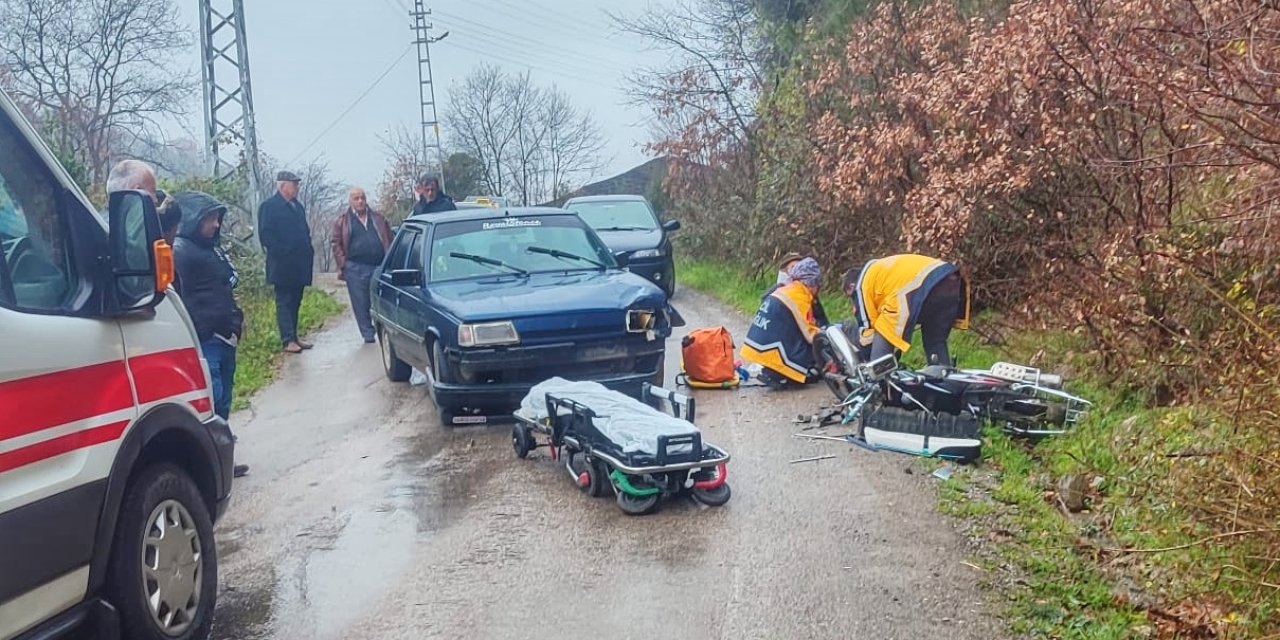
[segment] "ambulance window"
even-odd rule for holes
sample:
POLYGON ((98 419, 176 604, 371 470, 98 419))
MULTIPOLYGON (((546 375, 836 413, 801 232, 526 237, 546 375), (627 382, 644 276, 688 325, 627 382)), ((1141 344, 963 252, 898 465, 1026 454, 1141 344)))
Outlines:
POLYGON ((71 250, 64 218, 58 212, 59 185, 43 161, 22 138, 15 126, 8 118, 0 118, 0 250, 4 256, 0 267, 0 302, 22 310, 49 311, 63 309, 74 292, 74 275, 71 250))

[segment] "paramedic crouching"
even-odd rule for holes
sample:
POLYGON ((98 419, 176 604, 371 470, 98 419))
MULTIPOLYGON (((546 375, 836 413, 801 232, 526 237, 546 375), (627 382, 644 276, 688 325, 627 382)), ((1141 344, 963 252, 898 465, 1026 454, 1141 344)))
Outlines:
POLYGON ((947 343, 952 328, 967 329, 969 320, 969 284, 954 264, 921 255, 905 254, 870 260, 862 268, 849 271, 844 278, 844 292, 850 297, 857 327, 855 335, 861 358, 871 360, 898 352, 905 353, 911 348, 910 341, 916 325, 921 328, 923 346, 928 365, 953 366, 947 343))
POLYGON ((761 380, 771 387, 777 388, 806 383, 816 378, 812 342, 819 329, 815 319, 814 311, 821 280, 820 267, 814 258, 805 258, 792 264, 788 272, 791 282, 777 288, 765 297, 749 328, 741 352, 744 361, 755 363, 762 367, 761 380))

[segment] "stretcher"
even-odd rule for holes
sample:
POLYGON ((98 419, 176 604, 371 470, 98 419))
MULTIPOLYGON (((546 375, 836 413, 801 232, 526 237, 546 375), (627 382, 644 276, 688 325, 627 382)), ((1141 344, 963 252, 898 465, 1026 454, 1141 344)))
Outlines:
POLYGON ((702 434, 693 423, 695 407, 693 398, 645 383, 640 401, 592 382, 573 382, 555 378, 533 387, 513 416, 517 419, 512 431, 513 451, 522 460, 534 449, 547 448, 553 460, 563 464, 581 491, 595 497, 613 494, 621 511, 631 516, 652 513, 661 499, 687 494, 700 503, 717 508, 728 502, 731 492, 726 480, 729 453, 702 440, 702 434), (668 407, 664 412, 647 403, 668 407))

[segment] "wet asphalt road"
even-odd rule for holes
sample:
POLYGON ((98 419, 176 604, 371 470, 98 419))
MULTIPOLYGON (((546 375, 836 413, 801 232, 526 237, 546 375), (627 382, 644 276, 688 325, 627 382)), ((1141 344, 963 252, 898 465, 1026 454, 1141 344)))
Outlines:
MULTIPOLYGON (((524 462, 512 455, 508 427, 441 428, 424 389, 385 380, 376 345, 363 345, 348 313, 313 337, 317 348, 287 361, 278 382, 255 398, 254 409, 231 416, 239 439, 237 460, 251 464, 251 475, 237 480, 232 505, 218 529, 221 587, 213 637, 325 640, 332 638, 783 638, 993 638, 1001 635, 981 592, 964 543, 934 507, 931 482, 909 457, 870 452, 842 443, 792 439, 796 413, 815 411, 826 399, 825 388, 779 393, 760 388, 698 392, 699 424, 707 440, 730 450, 731 502, 718 510, 687 502, 667 503, 654 515, 636 518, 624 516, 611 499, 588 499, 541 449, 524 462), (827 454, 837 458, 793 465, 789 460, 827 454)), ((724 324, 739 338, 747 321, 699 294, 681 293, 675 301, 690 328, 724 324)), ((678 370, 678 341, 669 343, 668 374, 678 370)))

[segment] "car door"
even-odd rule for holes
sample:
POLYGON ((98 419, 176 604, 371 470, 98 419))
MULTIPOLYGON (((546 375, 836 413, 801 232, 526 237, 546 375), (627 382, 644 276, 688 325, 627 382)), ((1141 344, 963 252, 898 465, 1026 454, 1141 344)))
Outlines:
POLYGON ((103 505, 107 479, 121 440, 137 414, 119 323, 89 316, 92 275, 106 231, 102 222, 80 197, 64 173, 29 139, 5 103, 0 106, 0 172, 0 516, 0 638, 8 637, 79 602, 85 595, 99 517, 103 505))
POLYGON ((419 369, 423 366, 422 355, 422 336, 414 331, 411 325, 414 321, 413 314, 406 309, 406 305, 412 306, 413 287, 396 286, 392 279, 392 272, 405 269, 411 252, 411 248, 420 242, 421 228, 415 225, 403 229, 398 235, 385 262, 377 285, 379 289, 379 298, 385 306, 384 319, 388 326, 388 335, 399 357, 419 369))
MULTIPOLYGON (((425 286, 402 287, 400 310, 402 317, 402 326, 407 329, 408 337, 413 340, 413 344, 404 346, 407 359, 420 368, 427 367, 430 355, 427 351, 425 337, 427 335, 429 322, 425 286)), ((426 270, 425 247, 428 229, 422 228, 408 238, 406 260, 403 269, 414 270, 420 274, 420 282, 425 284, 427 275, 426 270)))

